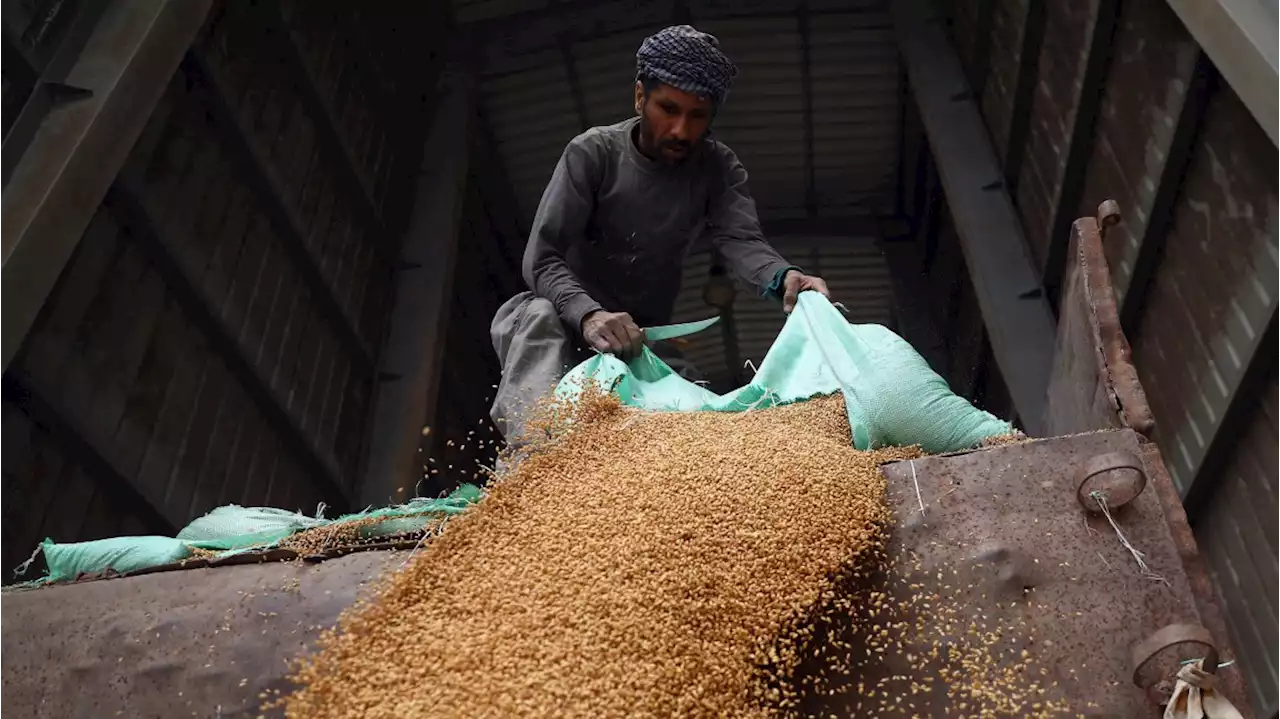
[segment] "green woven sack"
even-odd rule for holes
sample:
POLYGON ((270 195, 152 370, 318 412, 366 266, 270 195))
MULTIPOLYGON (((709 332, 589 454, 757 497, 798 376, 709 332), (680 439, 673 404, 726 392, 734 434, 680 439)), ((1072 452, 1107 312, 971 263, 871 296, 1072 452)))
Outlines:
MULTIPOLYGON (((972 448, 986 438, 1011 432, 1011 425, 976 407, 952 392, 947 384, 905 340, 881 325, 851 325, 831 303, 816 292, 801 293, 796 306, 749 384, 721 396, 682 378, 647 348, 628 364, 609 354, 599 354, 573 368, 556 387, 557 396, 573 398, 589 380, 616 392, 625 404, 653 411, 740 411, 786 404, 840 392, 844 394, 855 447, 863 450, 884 446, 920 445, 925 452, 938 453, 972 448)), ((657 328, 665 338, 676 336, 669 328, 657 328)), ((710 325, 705 322, 689 325, 694 330, 710 325)))

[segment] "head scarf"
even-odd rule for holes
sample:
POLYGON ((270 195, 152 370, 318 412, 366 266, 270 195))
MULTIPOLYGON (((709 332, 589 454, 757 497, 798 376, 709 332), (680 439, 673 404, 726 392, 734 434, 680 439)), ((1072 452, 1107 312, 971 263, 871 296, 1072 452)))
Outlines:
POLYGON ((737 69, 720 49, 718 40, 712 35, 701 32, 688 25, 679 25, 666 28, 645 39, 637 52, 637 76, 651 78, 680 90, 709 98, 717 107, 725 100, 737 69))

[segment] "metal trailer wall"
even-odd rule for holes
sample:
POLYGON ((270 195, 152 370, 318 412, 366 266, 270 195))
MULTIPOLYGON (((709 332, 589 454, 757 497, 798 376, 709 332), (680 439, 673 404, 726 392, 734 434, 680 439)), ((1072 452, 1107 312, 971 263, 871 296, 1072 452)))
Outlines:
POLYGON ((915 321, 900 325, 898 332, 913 345, 948 382, 953 391, 995 415, 1010 421, 1019 421, 1008 386, 993 355, 989 331, 981 311, 970 272, 927 139, 915 101, 905 96, 901 134, 903 171, 900 176, 899 196, 903 197, 902 213, 911 220, 907 235, 886 241, 886 249, 894 267, 899 306, 903 306, 902 316, 915 321))
POLYGON ((390 279, 409 207, 405 177, 419 160, 447 16, 437 3, 419 4, 392 18, 354 5, 305 2, 29 2, 4 5, 5 305, 3 568, 10 571, 45 537, 70 542, 120 534, 168 533, 221 503, 266 505, 314 512, 321 501, 336 511, 352 507, 365 450, 367 421, 390 301, 390 279), (94 139, 102 125, 76 126, 85 108, 105 114, 119 105, 122 131, 97 141, 118 147, 118 173, 110 152, 86 157, 81 144, 76 177, 65 167, 50 191, 41 184, 51 145, 66 144, 69 126, 94 139), (34 318, 24 336, 11 321, 12 296, 30 304, 34 318), (88 223, 81 236, 70 235, 64 259, 54 249, 79 216, 88 223), (45 273, 52 284, 44 294, 23 276, 45 273), (9 223, 27 211, 47 224, 9 223), (98 81, 124 63, 117 86, 98 81), (47 199, 78 181, 61 206, 47 199))
POLYGON ((490 322, 503 302, 525 289, 520 266, 525 237, 518 227, 514 199, 497 159, 496 149, 479 116, 475 117, 481 131, 472 134, 471 168, 458 241, 460 245, 452 298, 449 305, 438 407, 419 445, 423 480, 417 488, 420 496, 436 496, 466 482, 483 483, 487 477, 480 467, 491 466, 501 446, 501 434, 489 418, 489 409, 502 373, 489 334, 490 322))
MULTIPOLYGON (((1096 0, 1074 4, 1036 0, 958 0, 951 4, 951 36, 979 105, 1044 287, 1054 302, 1064 268, 1069 222, 1093 213, 1101 200, 1116 199, 1124 220, 1108 234, 1106 250, 1136 365, 1156 417, 1155 437, 1163 450, 1227 613, 1238 662, 1252 688, 1255 711, 1264 717, 1277 714, 1277 392, 1276 366, 1277 208, 1276 144, 1252 108, 1218 70, 1220 64, 1236 65, 1241 57, 1209 56, 1175 11, 1180 4, 1158 0, 1096 0)), ((1204 2, 1206 12, 1233 2, 1204 2)))

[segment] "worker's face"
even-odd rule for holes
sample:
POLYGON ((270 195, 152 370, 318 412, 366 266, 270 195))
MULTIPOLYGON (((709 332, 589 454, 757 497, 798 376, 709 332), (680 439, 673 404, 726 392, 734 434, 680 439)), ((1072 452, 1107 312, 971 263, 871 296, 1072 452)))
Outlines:
POLYGON ((712 103, 710 99, 685 92, 664 84, 657 85, 646 97, 641 82, 635 84, 636 111, 641 117, 639 137, 640 150, 648 156, 670 164, 678 164, 689 156, 707 131, 712 117, 712 103))

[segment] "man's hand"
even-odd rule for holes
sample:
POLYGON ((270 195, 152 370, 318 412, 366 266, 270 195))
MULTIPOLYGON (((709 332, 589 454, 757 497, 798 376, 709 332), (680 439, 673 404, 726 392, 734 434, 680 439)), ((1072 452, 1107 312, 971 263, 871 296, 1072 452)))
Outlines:
POLYGON ((639 354, 645 341, 644 334, 628 313, 613 313, 598 309, 584 317, 581 330, 584 338, 591 347, 599 351, 613 353, 625 360, 629 360, 639 354))
POLYGON ((783 297, 783 304, 784 312, 791 313, 794 309, 800 292, 810 290, 818 292, 830 301, 830 293, 825 281, 818 277, 806 275, 792 269, 785 275, 783 285, 784 292, 783 297))

